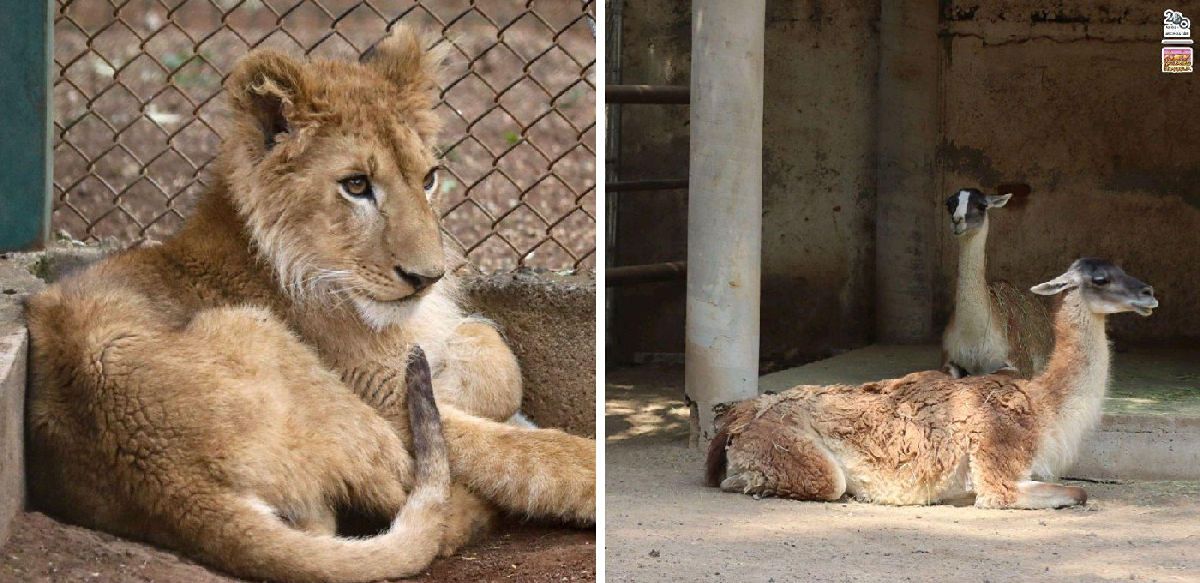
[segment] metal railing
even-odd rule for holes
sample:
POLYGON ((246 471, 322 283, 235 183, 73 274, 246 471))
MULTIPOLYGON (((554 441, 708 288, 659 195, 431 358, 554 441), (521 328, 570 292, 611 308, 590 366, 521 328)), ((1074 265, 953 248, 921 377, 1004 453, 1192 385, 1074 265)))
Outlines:
POLYGON ((595 72, 594 3, 590 0, 473 1, 451 0, 56 0, 54 64, 54 229, 63 236, 81 240, 160 238, 176 230, 207 183, 220 138, 215 120, 222 114, 221 84, 238 57, 259 46, 319 57, 355 58, 381 38, 400 19, 439 33, 452 48, 438 109, 447 125, 439 146, 444 155, 443 228, 478 270, 495 273, 524 266, 554 269, 593 269, 595 248, 595 72))

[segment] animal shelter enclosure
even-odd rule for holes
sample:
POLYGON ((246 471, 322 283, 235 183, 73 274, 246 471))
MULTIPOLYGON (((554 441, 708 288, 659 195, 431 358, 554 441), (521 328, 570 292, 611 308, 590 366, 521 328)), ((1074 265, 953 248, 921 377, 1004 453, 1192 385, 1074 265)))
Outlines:
MULTIPOLYGON (((1196 347, 1200 299, 1190 265, 1200 258, 1200 212, 1192 179, 1197 153, 1172 139, 1177 121, 1197 114, 1195 76, 1163 74, 1158 67, 1162 14, 1134 2, 1098 8, 1087 3, 845 3, 767 2, 764 23, 760 353, 761 372, 769 372, 873 344, 936 344, 953 308, 959 241, 952 233, 943 200, 962 187, 992 192, 1007 182, 1029 186, 1007 206, 990 212, 986 278, 1024 289, 1057 274, 1076 257, 1106 257, 1151 282, 1164 301, 1153 318, 1111 318, 1111 332, 1117 347, 1196 347)), ((680 362, 685 351, 685 281, 678 270, 632 285, 610 284, 609 329, 610 363, 680 362)), ((608 148, 610 178, 621 183, 694 176, 694 106, 622 104, 609 121, 620 139, 608 148)), ((692 2, 620 3, 620 62, 619 83, 686 88, 697 68, 691 30, 692 2)), ((690 251, 692 185, 611 194, 609 263, 618 270, 684 260, 690 251)), ((739 185, 737 200, 753 205, 750 187, 739 185)))
MULTIPOLYGON (((608 227, 606 431, 609 472, 609 578, 632 581, 766 578, 784 572, 803 580, 832 580, 849 570, 861 581, 883 581, 914 572, 913 579, 1088 580, 1112 577, 1184 581, 1198 566, 1165 558, 1184 554, 1196 528, 1168 515, 1194 515, 1200 436, 1200 292, 1193 266, 1200 258, 1200 199, 1193 179, 1200 155, 1178 135, 1180 121, 1200 114, 1195 75, 1167 75, 1161 68, 1164 8, 1195 13, 1196 3, 1158 6, 1135 2, 768 2, 738 3, 743 13, 761 9, 761 60, 760 104, 740 104, 730 117, 761 115, 761 141, 748 144, 736 132, 699 142, 698 120, 707 114, 696 94, 716 53, 731 46, 705 36, 719 10, 708 2, 610 2, 610 84, 641 88, 641 100, 609 101, 608 181, 608 227), (756 501, 704 487, 704 453, 688 447, 713 436, 704 407, 747 398, 746 385, 696 372, 695 356, 726 341, 758 350, 724 350, 708 365, 751 371, 751 395, 810 384, 858 384, 942 367, 941 338, 955 308, 964 239, 955 235, 948 198, 970 187, 992 196, 1016 191, 1005 205, 987 210, 986 282, 1005 282, 1020 293, 1055 277, 1080 256, 1106 258, 1152 285, 1161 303, 1150 318, 1121 313, 1108 318, 1108 336, 1113 342, 1112 376, 1100 426, 1087 438, 1067 478, 1080 478, 1089 491, 1109 483, 1084 512, 1017 517, 968 509, 882 508, 853 502, 756 501), (696 272, 697 249, 711 250, 715 234, 761 203, 758 254, 744 261, 761 277, 757 296, 730 310, 710 290, 717 286, 741 289, 745 281, 696 272), (1053 540, 1077 527, 1099 537, 1076 548, 1058 547, 1053 557, 1027 553, 1031 540, 1053 540), (754 157, 745 148, 761 149, 761 195, 752 180, 728 184, 703 178, 707 172, 737 176, 735 164, 754 157), (984 560, 956 546, 961 537, 992 550, 984 560), (1143 515, 1156 515, 1160 533, 1141 541, 1143 515), (705 151, 722 145, 735 152, 699 167, 705 151), (716 341, 694 333, 697 325, 721 329, 729 337, 716 341), (731 315, 753 303, 758 316, 751 326, 731 315), (724 208, 709 216, 711 189, 716 183, 724 208), (1114 559, 1107 566, 1090 562, 1093 551, 1114 559), (1028 520, 1049 528, 1024 532, 1028 520), (1145 543, 1156 549, 1125 554, 1145 543), (682 89, 686 99, 665 98, 682 89)), ((735 261, 740 250, 710 251, 705 261, 735 261)), ((743 67, 752 69, 760 55, 737 45, 743 67)))
MULTIPOLYGON (((445 50, 434 113, 445 124, 436 140, 438 191, 429 196, 442 229, 441 242, 464 260, 446 267, 461 276, 454 300, 467 312, 490 319, 520 366, 521 412, 530 422, 583 438, 595 436, 595 275, 596 5, 589 0, 535 0, 527 2, 316 0, 41 0, 11 7, 0 43, 9 79, 2 92, 13 107, 3 115, 6 141, 0 154, 10 165, 0 172, 0 408, 0 548, 6 550, 0 580, 234 580, 166 551, 62 522, 28 505, 25 422, 31 340, 23 318, 27 297, 124 248, 149 248, 176 233, 220 174, 216 161, 228 116, 226 83, 237 62, 255 49, 274 49, 294 57, 362 61, 399 24, 425 31, 429 48, 445 50)), ((496 539, 425 569, 425 580, 479 580, 502 572, 542 580, 595 580, 594 533, 551 523, 503 518, 496 539)))

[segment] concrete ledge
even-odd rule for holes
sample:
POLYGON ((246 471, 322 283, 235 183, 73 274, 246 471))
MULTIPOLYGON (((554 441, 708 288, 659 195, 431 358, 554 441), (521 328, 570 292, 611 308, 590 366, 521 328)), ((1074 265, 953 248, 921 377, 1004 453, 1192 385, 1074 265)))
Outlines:
POLYGON ((520 272, 515 274, 471 277, 464 282, 469 307, 497 322, 521 364, 525 391, 523 410, 537 425, 562 428, 574 434, 589 437, 595 437, 595 334, 595 280, 589 277, 520 272))
POLYGON ((0 545, 7 541, 14 516, 23 508, 25 499, 24 462, 24 401, 27 373, 28 335, 24 324, 23 311, 24 298, 45 286, 22 265, 0 259, 0 545))
POLYGON ((1079 458, 1067 475, 1074 478, 1130 480, 1200 480, 1200 418, 1153 415, 1106 414, 1099 429, 1086 439, 1079 458))

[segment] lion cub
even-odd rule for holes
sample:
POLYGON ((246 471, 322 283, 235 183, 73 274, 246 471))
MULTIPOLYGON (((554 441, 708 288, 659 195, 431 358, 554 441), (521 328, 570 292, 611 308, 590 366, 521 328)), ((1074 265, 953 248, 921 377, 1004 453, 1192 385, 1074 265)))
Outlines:
POLYGON ((440 126, 434 112, 437 63, 417 34, 401 26, 361 62, 299 61, 271 51, 255 52, 238 62, 226 83, 231 113, 212 185, 180 232, 160 245, 125 251, 51 287, 29 301, 33 380, 29 409, 31 495, 39 506, 80 524, 161 544, 242 577, 286 581, 367 581, 411 575, 423 569, 438 552, 451 553, 487 525, 498 510, 583 524, 594 523, 595 443, 557 431, 508 425, 521 402, 521 377, 515 358, 490 322, 465 315, 456 302, 434 203, 438 167, 432 144, 440 126), (394 521, 386 534, 366 539, 337 538, 335 511, 347 508, 394 521))

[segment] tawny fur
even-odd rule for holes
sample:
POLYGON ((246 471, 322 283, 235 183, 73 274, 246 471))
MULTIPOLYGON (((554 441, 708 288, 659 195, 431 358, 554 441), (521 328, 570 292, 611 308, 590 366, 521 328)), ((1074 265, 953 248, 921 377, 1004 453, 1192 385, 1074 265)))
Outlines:
MULTIPOLYGON (((1056 476, 1073 462, 1084 435, 1098 423, 1108 380, 1109 348, 1105 335, 1105 312, 1110 306, 1076 288, 1067 292, 1055 317, 1056 347, 1046 371, 1030 381, 1000 374, 953 379, 941 371, 929 371, 862 385, 801 386, 734 405, 719 419, 718 438, 710 445, 708 482, 730 491, 813 500, 833 500, 847 494, 866 501, 899 505, 928 504, 959 499, 973 492, 976 506, 1003 508, 1043 508, 1081 503, 1087 498, 1081 489, 1029 481, 1034 476, 1056 476)), ((1151 295, 1133 285, 1143 309, 1157 306, 1151 295)))
POLYGON ((298 61, 271 51, 254 52, 237 64, 226 85, 232 109, 213 186, 178 234, 160 245, 122 252, 30 299, 34 386, 29 403, 31 494, 38 505, 76 523, 165 545, 242 577, 283 581, 367 581, 415 574, 439 552, 451 553, 491 521, 497 510, 586 524, 594 521, 594 442, 549 429, 516 428, 505 423, 521 405, 521 375, 513 355, 491 323, 462 313, 448 278, 420 290, 393 269, 437 275, 447 269, 438 220, 423 182, 434 166, 436 57, 423 52, 421 37, 401 26, 364 63, 298 61), (409 426, 410 415, 430 411, 407 397, 422 384, 409 374, 409 354, 418 344, 426 352, 442 424, 409 426), (345 507, 396 521, 388 534, 368 539, 336 538, 334 512, 345 507), (356 174, 368 176, 377 193, 374 201, 355 200, 339 191, 340 180, 356 174), (421 446, 441 436, 444 424, 445 451, 421 446), (440 455, 451 477, 436 475, 440 455))
POLYGON ((1028 292, 1005 282, 987 283, 986 278, 986 247, 989 226, 987 212, 981 212, 972 228, 961 234, 954 311, 943 335, 943 366, 949 368, 954 366, 969 375, 988 374, 1009 367, 1015 368, 1019 377, 1030 378, 1043 370, 1048 362, 1053 343, 1052 317, 1042 301, 1028 292))

